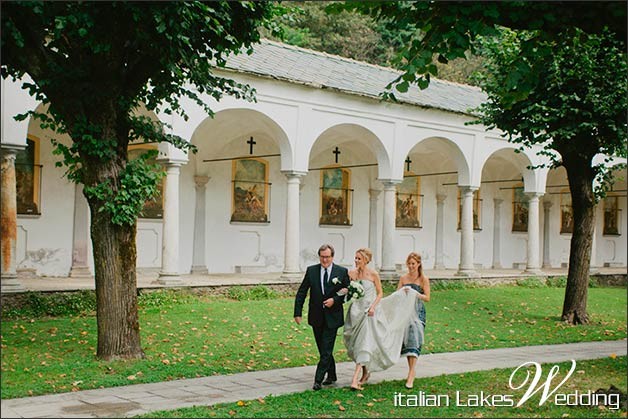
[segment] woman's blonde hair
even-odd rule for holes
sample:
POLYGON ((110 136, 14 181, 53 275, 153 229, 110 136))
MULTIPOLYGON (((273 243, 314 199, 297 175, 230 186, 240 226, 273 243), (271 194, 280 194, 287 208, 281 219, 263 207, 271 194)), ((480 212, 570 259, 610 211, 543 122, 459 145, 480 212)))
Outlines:
POLYGON ((415 260, 418 264, 418 271, 419 277, 423 275, 422 264, 422 260, 420 254, 419 254, 415 252, 411 252, 407 257, 406 262, 407 265, 410 260, 415 260))
POLYGON ((370 249, 366 248, 361 248, 357 250, 356 253, 360 253, 365 259, 367 265, 372 259, 372 252, 370 249))

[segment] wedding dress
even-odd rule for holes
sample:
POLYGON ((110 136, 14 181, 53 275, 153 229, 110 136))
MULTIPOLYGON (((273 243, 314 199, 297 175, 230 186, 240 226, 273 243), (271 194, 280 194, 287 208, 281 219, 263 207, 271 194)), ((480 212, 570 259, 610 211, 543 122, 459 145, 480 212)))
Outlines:
POLYGON ((364 297, 351 301, 345 321, 343 336, 349 357, 357 363, 366 366, 369 371, 380 371, 390 368, 400 359, 401 349, 409 324, 418 320, 415 304, 417 299, 417 291, 410 288, 401 288, 388 296, 381 299, 376 308, 373 316, 368 316, 367 312, 377 295, 375 285, 371 280, 361 279, 360 281, 364 289, 364 297))

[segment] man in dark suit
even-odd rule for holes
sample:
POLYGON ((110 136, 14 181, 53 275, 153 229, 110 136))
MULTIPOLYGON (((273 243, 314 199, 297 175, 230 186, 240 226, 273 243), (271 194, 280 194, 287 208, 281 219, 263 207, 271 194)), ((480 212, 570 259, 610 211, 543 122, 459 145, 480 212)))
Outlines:
POLYGON ((320 356, 315 375, 313 390, 320 390, 323 385, 329 385, 337 381, 336 368, 333 352, 338 328, 344 325, 344 313, 343 309, 344 295, 338 295, 338 291, 349 286, 349 278, 347 269, 341 266, 333 264, 334 248, 328 244, 323 244, 318 251, 320 263, 307 268, 303 281, 298 290, 295 298, 294 317, 296 323, 300 324, 302 320, 302 309, 309 289, 310 295, 308 309, 308 323, 312 328, 320 356), (326 373, 328 378, 323 381, 326 373))

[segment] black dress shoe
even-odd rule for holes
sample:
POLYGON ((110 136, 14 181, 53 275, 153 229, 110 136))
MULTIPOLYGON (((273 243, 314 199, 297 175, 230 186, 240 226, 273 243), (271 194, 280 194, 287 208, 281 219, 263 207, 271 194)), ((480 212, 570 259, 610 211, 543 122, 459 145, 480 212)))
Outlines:
POLYGON ((327 379, 321 383, 323 384, 321 385, 325 385, 326 386, 334 384, 337 380, 327 379))
POLYGON ((321 383, 315 382, 312 388, 315 391, 321 390, 322 388, 322 387, 321 383))

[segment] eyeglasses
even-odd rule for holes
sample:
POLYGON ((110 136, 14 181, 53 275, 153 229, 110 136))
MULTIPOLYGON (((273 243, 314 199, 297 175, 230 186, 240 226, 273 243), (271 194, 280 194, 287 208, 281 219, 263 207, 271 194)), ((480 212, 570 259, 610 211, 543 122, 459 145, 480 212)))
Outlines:
POLYGON ((329 255, 331 256, 323 256, 319 255, 319 258, 322 259, 329 259, 333 257, 334 256, 329 255))

